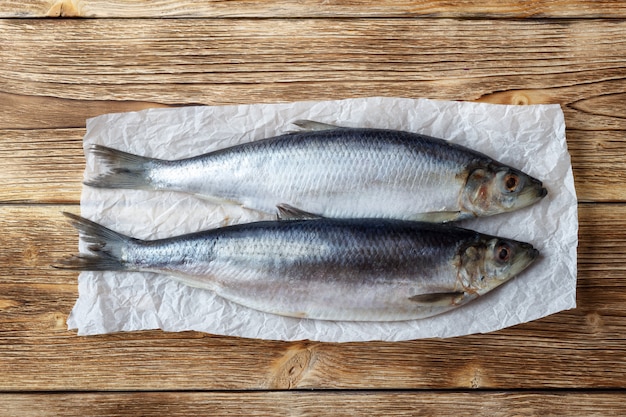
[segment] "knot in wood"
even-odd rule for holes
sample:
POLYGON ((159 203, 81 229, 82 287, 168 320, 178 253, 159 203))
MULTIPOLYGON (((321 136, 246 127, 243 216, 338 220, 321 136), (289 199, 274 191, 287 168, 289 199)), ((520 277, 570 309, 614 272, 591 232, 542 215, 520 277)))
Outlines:
POLYGON ((46 13, 46 17, 78 17, 82 16, 83 0, 58 0, 53 3, 46 13))
POLYGON ((513 96, 511 102, 511 104, 518 105, 527 105, 531 103, 531 101, 529 97, 525 94, 517 92, 513 96))
POLYGON ((604 324, 602 317, 599 313, 594 311, 586 314, 585 319, 587 325, 589 329, 589 333, 593 334, 597 334, 601 332, 604 324))
POLYGON ((472 362, 464 366, 460 369, 457 378, 457 383, 460 387, 464 387, 474 389, 479 389, 491 385, 487 374, 483 366, 479 363, 472 362))
POLYGON ((271 369, 272 374, 269 379, 269 387, 273 389, 289 389, 296 388, 300 382, 308 372, 312 364, 313 353, 309 347, 299 344, 289 348, 285 353, 275 364, 271 369))

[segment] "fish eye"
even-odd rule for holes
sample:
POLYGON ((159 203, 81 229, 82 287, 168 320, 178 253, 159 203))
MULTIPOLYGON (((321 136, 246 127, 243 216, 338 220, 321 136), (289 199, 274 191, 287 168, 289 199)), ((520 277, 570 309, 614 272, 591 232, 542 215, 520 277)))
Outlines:
POLYGON ((504 180, 504 184, 507 191, 512 192, 516 191, 520 181, 518 176, 516 174, 510 173, 505 176, 504 180))
POLYGON ((505 244, 500 244, 496 249, 496 255, 498 260, 502 262, 506 262, 510 259, 511 251, 509 247, 505 244))

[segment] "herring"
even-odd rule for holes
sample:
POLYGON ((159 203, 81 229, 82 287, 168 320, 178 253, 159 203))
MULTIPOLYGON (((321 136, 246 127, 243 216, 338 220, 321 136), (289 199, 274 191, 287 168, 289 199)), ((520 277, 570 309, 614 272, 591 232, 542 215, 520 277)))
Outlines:
POLYGON ((469 230, 447 225, 387 219, 341 219, 321 218, 267 221, 236 225, 159 240, 141 240, 125 236, 79 216, 64 213, 89 245, 89 251, 60 261, 55 267, 65 269, 99 271, 140 271, 161 273, 190 286, 211 290, 225 299, 256 310, 284 316, 337 321, 396 321, 418 319, 436 315, 463 305, 487 293, 520 273, 536 259, 539 252, 529 244, 482 234, 469 230))
POLYGON ((485 155, 445 140, 403 131, 361 128, 344 128, 311 121, 297 121, 304 130, 244 144, 181 160, 159 160, 135 155, 94 144, 90 150, 104 165, 107 171, 85 182, 89 187, 182 191, 221 203, 228 202, 266 213, 274 213, 276 205, 285 203, 326 217, 345 218, 388 218, 435 222, 444 222, 508 212, 533 204, 548 193, 540 181, 516 169, 503 164, 485 155))

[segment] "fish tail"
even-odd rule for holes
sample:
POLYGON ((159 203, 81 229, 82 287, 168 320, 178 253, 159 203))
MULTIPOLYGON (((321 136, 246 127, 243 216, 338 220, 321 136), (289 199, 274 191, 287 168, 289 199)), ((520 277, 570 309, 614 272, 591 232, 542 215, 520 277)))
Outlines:
POLYGON ((156 160, 151 158, 140 156, 99 145, 92 145, 90 149, 92 154, 96 156, 105 167, 108 168, 108 172, 100 175, 94 179, 84 182, 84 184, 92 187, 103 188, 128 189, 138 189, 151 190, 155 188, 151 185, 150 172, 153 167, 156 160))
POLYGON ((122 258, 122 253, 123 249, 137 242, 138 240, 116 232, 98 224, 76 215, 66 212, 62 213, 70 219, 70 223, 78 230, 84 241, 89 243, 88 249, 93 253, 89 254, 78 254, 65 259, 60 260, 52 266, 59 269, 63 269, 87 271, 105 271, 130 270, 129 266, 122 258))

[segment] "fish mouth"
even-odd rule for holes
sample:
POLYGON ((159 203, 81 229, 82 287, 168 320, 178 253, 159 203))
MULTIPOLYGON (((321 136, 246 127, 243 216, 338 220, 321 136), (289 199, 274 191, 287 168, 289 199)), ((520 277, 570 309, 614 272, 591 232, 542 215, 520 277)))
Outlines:
POLYGON ((535 178, 533 178, 533 184, 537 190, 537 198, 541 199, 548 195, 548 189, 542 185, 544 183, 535 178))
POLYGON ((532 244, 524 242, 518 242, 520 241, 516 242, 520 249, 522 254, 527 254, 533 259, 534 259, 538 256, 539 252, 532 244))
POLYGON ((529 261, 529 263, 533 261, 539 257, 540 253, 539 251, 530 244, 526 243, 524 243, 519 246, 523 249, 523 254, 525 254, 529 261))
POLYGON ((541 181, 532 178, 532 182, 519 194, 518 199, 518 203, 516 208, 524 207, 532 204, 542 199, 548 195, 548 190, 543 185, 541 181))
POLYGON ((540 251, 535 248, 530 244, 526 243, 520 243, 519 246, 520 250, 515 259, 512 265, 511 272, 511 277, 518 275, 534 262, 538 258, 540 257, 540 251))
POLYGON ((543 187, 539 190, 538 194, 538 198, 544 198, 548 193, 547 189, 544 187, 543 187))
POLYGON ((531 181, 531 185, 527 188, 534 190, 537 199, 541 199, 547 196, 548 192, 547 188, 544 187, 542 181, 539 180, 535 178, 530 177, 531 181))
POLYGON ((531 261, 533 261, 537 258, 538 258, 540 253, 538 249, 533 248, 529 253, 529 255, 531 259, 531 261))

